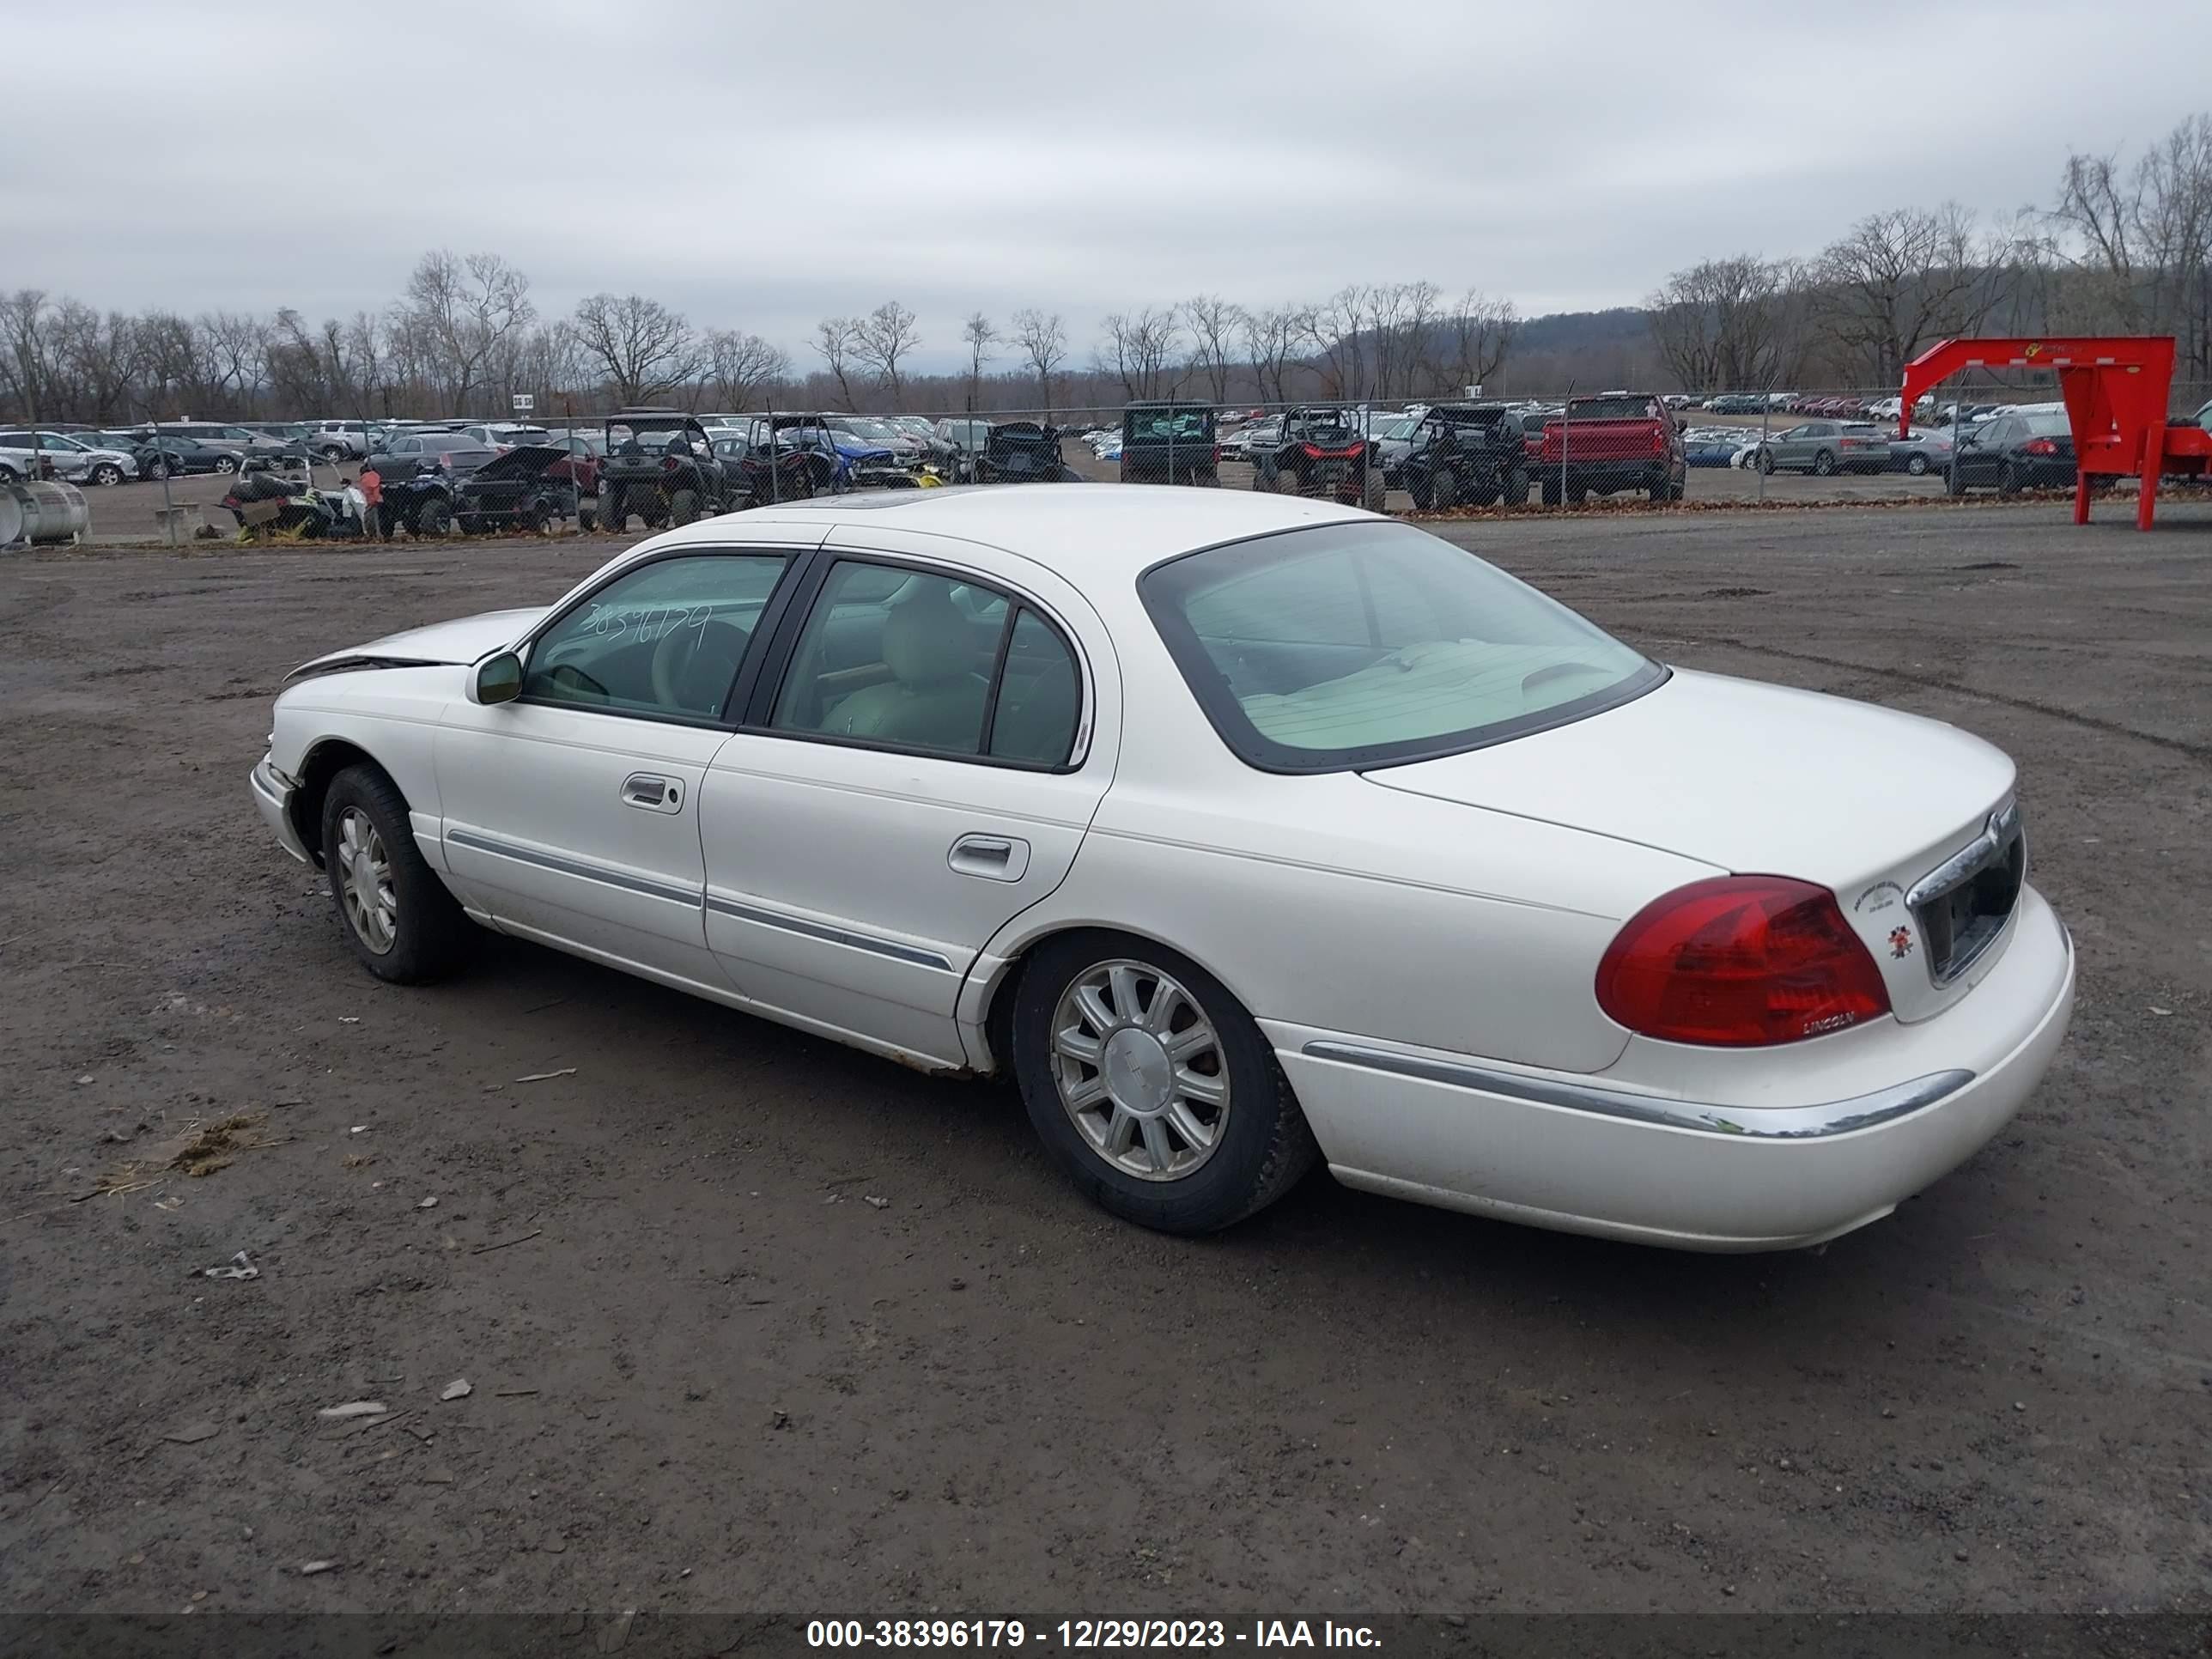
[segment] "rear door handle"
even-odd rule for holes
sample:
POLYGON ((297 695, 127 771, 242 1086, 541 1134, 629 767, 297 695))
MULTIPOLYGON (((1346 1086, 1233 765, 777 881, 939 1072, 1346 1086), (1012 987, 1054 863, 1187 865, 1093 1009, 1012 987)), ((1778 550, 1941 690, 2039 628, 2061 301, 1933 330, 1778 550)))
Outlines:
POLYGON ((960 837, 952 846, 948 859, 949 866, 958 873, 1006 882, 1019 881, 1025 873, 1030 854, 1030 844, 1024 839, 971 833, 960 837))
POLYGON ((624 804, 632 807, 665 813, 676 813, 681 811, 683 787, 679 781, 656 775, 632 774, 623 781, 619 793, 624 804))

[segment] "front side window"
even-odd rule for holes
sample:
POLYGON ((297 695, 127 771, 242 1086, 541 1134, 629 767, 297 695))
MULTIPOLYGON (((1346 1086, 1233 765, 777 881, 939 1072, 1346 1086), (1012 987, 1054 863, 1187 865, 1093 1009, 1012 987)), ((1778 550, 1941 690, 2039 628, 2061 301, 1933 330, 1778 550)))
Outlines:
POLYGON ((1183 676, 1223 739, 1250 765, 1277 771, 1335 770, 1395 763, 1484 745, 1601 711, 1661 684, 1666 672, 1543 594, 1457 548, 1406 525, 1324 526, 1216 547, 1155 567, 1140 580, 1139 593, 1183 676))
POLYGON ((645 716, 706 721, 720 720, 749 643, 787 562, 781 554, 719 554, 658 561, 617 578, 572 609, 533 644, 520 696, 530 701, 645 716))
POLYGON ((1073 748, 1080 713, 1080 681, 1072 650, 1059 632, 1035 611, 992 586, 932 573, 847 559, 833 566, 802 631, 771 717, 772 729, 952 757, 984 757, 1039 767, 1064 766, 1073 748))

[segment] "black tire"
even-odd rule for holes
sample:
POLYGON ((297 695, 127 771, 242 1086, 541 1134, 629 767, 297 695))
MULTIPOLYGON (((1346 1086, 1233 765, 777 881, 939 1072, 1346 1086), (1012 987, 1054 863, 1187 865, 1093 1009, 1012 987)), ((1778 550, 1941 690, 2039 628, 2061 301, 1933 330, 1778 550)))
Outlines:
POLYGON ((1570 504, 1579 506, 1585 502, 1589 493, 1588 485, 1578 483, 1569 483, 1566 493, 1566 499, 1570 504))
POLYGON ((678 489, 671 493, 669 510, 671 522, 677 526, 687 526, 696 521, 700 516, 699 497, 696 492, 687 489, 678 489))
POLYGON ((1905 471, 1911 476, 1917 477, 1924 476, 1929 470, 1929 458, 1923 453, 1916 452, 1908 456, 1905 464, 1905 471))
POLYGON ((211 470, 217 474, 228 475, 237 471, 237 462, 229 455, 222 455, 216 458, 211 465, 211 470))
POLYGON ((1294 468, 1278 468, 1271 480, 1271 486, 1276 493, 1291 495, 1297 495, 1303 493, 1301 479, 1294 468))
POLYGON ((1012 1024, 1013 1068, 1034 1128, 1078 1189, 1108 1212, 1135 1224, 1173 1234, 1200 1234, 1218 1231, 1246 1218, 1286 1194, 1317 1160, 1317 1147, 1295 1098, 1256 1024, 1217 979, 1179 954, 1158 945, 1107 931, 1085 931, 1050 939, 1029 960, 1016 991, 1012 1024), (1220 1144, 1194 1171, 1178 1180, 1146 1180, 1116 1168, 1092 1148, 1062 1104, 1053 1061, 1054 1018, 1063 994, 1076 979, 1100 963, 1125 959, 1173 975, 1215 1028, 1219 1065, 1229 1083, 1230 1109, 1220 1144))
POLYGON ((120 469, 112 463, 100 463, 94 468, 91 474, 91 482, 97 487, 111 487, 120 484, 124 480, 124 476, 120 469))
POLYGON ((450 533, 453 527, 453 516, 449 504, 442 497, 432 496, 420 504, 414 516, 414 532, 417 537, 425 538, 443 537, 450 533))
POLYGON ((473 537, 482 532, 485 526, 479 518, 472 514, 463 514, 457 520, 459 531, 465 536, 473 537))
POLYGON ((1380 469, 1368 468, 1364 473, 1358 504, 1366 511, 1381 514, 1385 509, 1387 487, 1380 469))
POLYGON ((1514 468, 1507 473, 1502 494, 1502 499, 1505 505, 1515 506, 1525 504, 1529 494, 1529 478, 1525 468, 1514 468))
POLYGON ((349 452, 343 445, 329 444, 320 447, 317 452, 321 460, 326 465, 341 465, 349 457, 349 452))
POLYGON ((1757 452, 1756 459, 1757 470, 1764 474, 1771 475, 1776 471, 1776 463, 1771 452, 1763 448, 1757 452))
POLYGON ((1673 503, 1679 503, 1685 499, 1686 489, 1686 477, 1681 479, 1670 482, 1667 490, 1666 500, 1673 503))
POLYGON ((1269 470, 1255 462, 1250 487, 1255 491, 1271 491, 1273 487, 1273 478, 1269 470))
POLYGON ((1814 459, 1812 471, 1815 476, 1826 477, 1833 475, 1836 470, 1835 458, 1832 453, 1825 449, 1818 450, 1814 459))
POLYGON ((170 474, 170 467, 166 459, 157 459, 148 465, 144 475, 150 481, 160 481, 167 478, 170 474))
POLYGON ((1441 467, 1432 471, 1429 481, 1426 506, 1429 511, 1447 511, 1456 504, 1457 489, 1455 475, 1447 467, 1441 467))
POLYGON ((1661 504, 1671 498, 1672 486, 1668 481, 1662 479, 1651 483, 1647 489, 1648 498, 1653 504, 1661 504))
POLYGON ((1203 488, 1219 488, 1220 481, 1218 471, 1208 471, 1195 475, 1194 481, 1197 486, 1203 488))
POLYGON ((1542 483, 1540 493, 1543 506, 1558 507, 1561 501, 1560 484, 1555 477, 1547 476, 1542 483))
POLYGON ((531 516, 529 522, 532 532, 541 538, 551 535, 555 526, 555 517, 550 512, 540 507, 531 516))
POLYGON ((626 526, 627 513, 623 502, 617 493, 610 489, 603 491, 598 498, 595 517, 599 528, 609 534, 620 534, 626 526))
POLYGON ((342 934, 358 959, 376 976, 395 983, 419 983, 446 976, 464 964, 475 941, 474 930, 453 896, 424 860, 412 836, 407 803, 388 775, 371 763, 345 768, 331 781, 322 806, 320 844, 342 934), (382 844, 395 901, 396 921, 389 947, 379 951, 362 934, 349 910, 340 848, 343 823, 349 811, 357 812, 372 825, 382 844))
POLYGON ((2013 463, 2008 461, 2004 464, 1998 484, 1998 492, 2001 496, 2014 496, 2020 493, 2023 486, 2013 463))

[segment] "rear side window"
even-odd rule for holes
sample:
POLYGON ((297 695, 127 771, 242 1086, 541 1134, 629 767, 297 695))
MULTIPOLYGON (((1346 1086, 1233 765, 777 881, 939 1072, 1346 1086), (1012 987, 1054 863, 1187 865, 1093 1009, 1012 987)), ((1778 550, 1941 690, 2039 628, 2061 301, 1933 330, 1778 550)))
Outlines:
POLYGON ((1573 399, 1567 404, 1567 416, 1572 420, 1637 420, 1656 417, 1658 411, 1655 400, 1648 397, 1632 396, 1628 397, 1602 397, 1573 399))

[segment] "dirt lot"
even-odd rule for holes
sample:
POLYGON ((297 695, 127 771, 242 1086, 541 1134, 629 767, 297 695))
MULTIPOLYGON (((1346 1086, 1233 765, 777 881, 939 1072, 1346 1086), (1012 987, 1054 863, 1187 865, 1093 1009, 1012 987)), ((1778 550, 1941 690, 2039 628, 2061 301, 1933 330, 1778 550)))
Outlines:
POLYGON ((601 550, 508 543, 303 552, 104 553, 0 561, 0 956, 9 1108, 0 1138, 0 1602, 15 1610, 561 1609, 1338 1614, 1393 1610, 2203 1609, 2212 1578, 2212 1312, 2206 1301, 2212 1155, 2212 511, 2170 507, 2153 536, 2038 506, 1875 513, 1587 515, 1459 526, 1456 535, 1665 659, 1849 694, 1959 722, 2019 757, 2037 874, 2080 946, 2080 1012, 2053 1075, 2004 1138, 1896 1216, 1813 1255, 1694 1258, 1549 1235, 1353 1194, 1316 1177, 1257 1222, 1199 1243, 1146 1236, 1088 1209, 1048 1168, 1010 1094, 921 1076, 530 946, 494 940, 470 977, 434 991, 383 988, 346 957, 321 880, 269 844, 246 791, 280 675, 301 657, 422 621, 556 595, 601 550), (321 1419, 321 1407, 380 1400, 383 1419, 321 1419), (248 1251, 258 1279, 198 1277, 248 1251))

